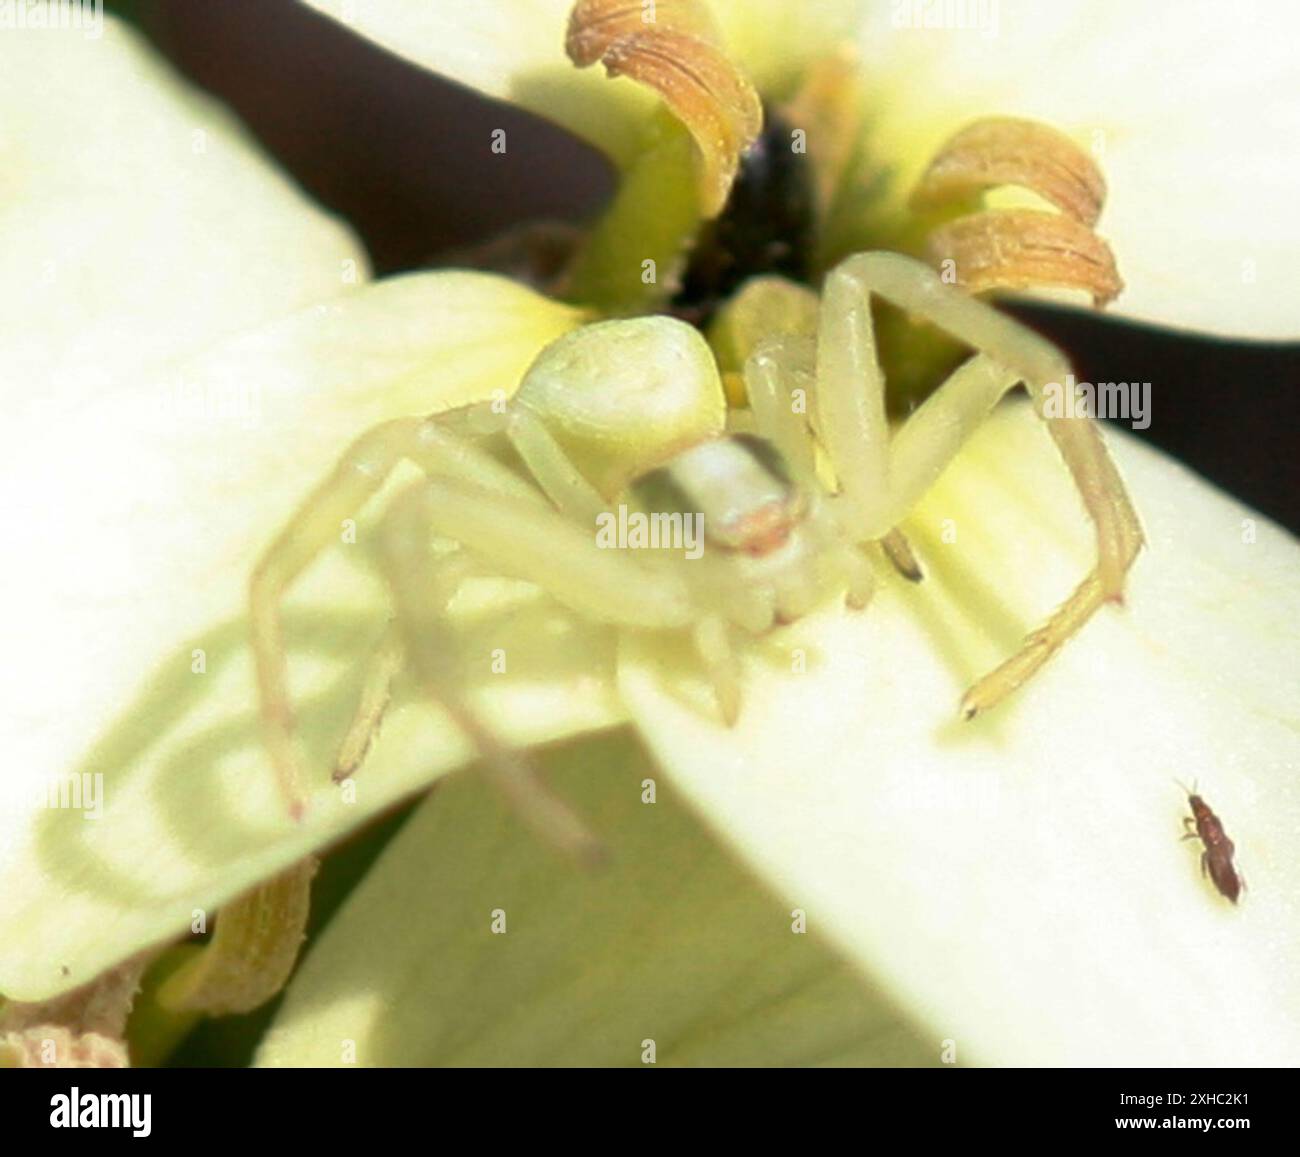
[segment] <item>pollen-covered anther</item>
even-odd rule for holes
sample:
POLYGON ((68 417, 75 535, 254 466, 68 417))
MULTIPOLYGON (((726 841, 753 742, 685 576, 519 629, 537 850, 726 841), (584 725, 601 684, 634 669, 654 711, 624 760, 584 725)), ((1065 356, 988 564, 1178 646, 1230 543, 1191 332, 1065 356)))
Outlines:
POLYGON ((940 270, 951 260, 958 284, 974 293, 998 289, 1063 288, 1088 292, 1098 308, 1110 303, 1124 288, 1110 247, 1090 229, 1068 216, 1038 210, 992 210, 960 218, 934 230, 927 241, 927 259, 940 270))
POLYGON ((959 200, 998 186, 1020 186, 1033 191, 1082 224, 1092 227, 1098 220, 1106 193, 1105 179, 1094 159, 1068 136, 1047 124, 1016 118, 986 118, 959 130, 936 154, 912 196, 913 206, 920 208, 959 200))
POLYGON ((607 51, 617 42, 650 31, 673 32, 692 36, 715 45, 720 43, 718 28, 706 4, 698 0, 579 0, 571 12, 566 39, 566 51, 573 63, 581 68, 600 62, 607 51))
POLYGON ((911 196, 912 208, 927 212, 951 205, 959 210, 990 189, 1008 187, 1024 188, 1057 208, 1059 213, 1021 209, 991 209, 956 218, 932 230, 926 253, 934 265, 952 261, 958 282, 973 292, 995 289, 1061 288, 1086 290, 1099 307, 1114 299, 1123 287, 1110 247, 1092 230, 1100 216, 1106 193, 1105 179, 1094 158, 1063 133, 1045 124, 1016 118, 986 118, 961 129, 938 151, 911 196))
POLYGON ((743 154, 762 132, 761 99, 741 69, 720 47, 715 26, 705 4, 697 0, 659 0, 654 5, 633 0, 580 0, 571 14, 566 44, 568 56, 579 68, 602 62, 610 78, 625 76, 655 91, 691 134, 701 154, 700 195, 704 216, 716 216, 724 207, 743 154))

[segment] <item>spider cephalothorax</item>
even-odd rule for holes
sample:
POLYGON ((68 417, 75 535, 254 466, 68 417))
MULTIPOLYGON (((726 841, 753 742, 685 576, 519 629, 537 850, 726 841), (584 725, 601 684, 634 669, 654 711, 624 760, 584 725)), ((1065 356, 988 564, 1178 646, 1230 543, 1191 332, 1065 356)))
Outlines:
MULTIPOLYGON (((758 344, 745 363, 746 431, 728 413, 714 357, 698 331, 668 316, 603 322, 571 331, 540 354, 508 406, 487 403, 444 414, 390 421, 362 435, 264 556, 253 577, 251 623, 269 749, 290 806, 300 811, 303 787, 286 685, 278 606, 285 588, 332 539, 339 520, 355 513, 403 459, 416 463, 426 476, 396 496, 384 519, 382 555, 394 601, 396 633, 381 666, 384 680, 404 661, 476 743, 487 771, 546 836, 582 855, 597 847, 577 819, 538 783, 523 758, 502 746, 467 706, 444 658, 447 626, 426 546, 432 537, 449 538, 499 572, 531 581, 583 615, 625 629, 687 632, 710 676, 725 722, 743 709, 743 690, 732 646, 839 597, 860 608, 869 600, 874 572, 866 550, 882 543, 896 561, 908 554, 895 529, 1005 392, 1023 382, 1040 409, 1049 383, 1063 381, 1069 365, 1054 347, 1008 317, 943 281, 927 266, 898 254, 870 253, 849 258, 827 276, 815 339, 780 337, 758 344), (934 323, 975 351, 900 427, 890 430, 870 313, 876 296, 934 323), (595 532, 614 506, 701 519, 705 546, 696 558, 679 551, 605 550, 595 532), (808 389, 807 409, 793 400, 808 389)), ((1045 417, 1097 530, 1098 562, 1067 601, 1013 656, 967 691, 961 706, 967 718, 993 706, 1022 683, 1108 599, 1117 599, 1142 540, 1138 522, 1094 424, 1086 418, 1045 417)), ((382 695, 369 695, 345 748, 361 752, 381 713, 382 695)))

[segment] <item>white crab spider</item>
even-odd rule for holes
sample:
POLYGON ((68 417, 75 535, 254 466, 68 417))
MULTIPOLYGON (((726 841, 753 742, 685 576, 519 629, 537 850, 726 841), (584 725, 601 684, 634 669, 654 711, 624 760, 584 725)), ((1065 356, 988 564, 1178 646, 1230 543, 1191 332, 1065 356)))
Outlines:
MULTIPOLYGON (((391 676, 404 661, 479 747, 485 769, 537 829, 569 852, 590 856, 598 847, 579 820, 535 778, 526 759, 499 743, 466 705, 444 657, 445 609, 429 567, 430 539, 449 538, 505 574, 528 579, 583 615, 627 629, 688 630, 710 675, 724 719, 733 721, 742 701, 731 636, 760 634, 842 594, 857 608, 869 601, 873 572, 861 547, 883 541, 897 561, 907 556, 895 529, 1005 392, 1023 381, 1041 413, 1047 383, 1064 381, 1070 366, 1056 348, 1012 319, 940 280, 928 266, 895 253, 851 256, 826 277, 816 339, 778 338, 759 345, 744 367, 755 435, 728 433, 725 401, 714 359, 698 331, 666 316, 602 322, 572 331, 540 353, 504 414, 488 403, 427 417, 391 420, 364 433, 266 551, 251 580, 251 629, 268 749, 290 809, 300 815, 304 798, 280 625, 280 602, 287 587, 405 458, 423 469, 426 478, 398 494, 384 516, 382 538, 397 630, 370 679, 340 765, 349 774, 378 722, 391 676), (873 294, 936 324, 977 351, 891 435, 870 312, 873 294), (596 542, 597 517, 618 501, 643 509, 702 513, 706 548, 698 562, 663 553, 602 550, 596 542), (814 458, 819 444, 838 482, 833 491, 819 480, 814 458), (810 424, 789 403, 796 388, 810 390, 810 424), (503 439, 513 451, 513 461, 498 453, 503 439)), ((1096 527, 1098 561, 1073 594, 1018 652, 967 691, 961 707, 967 718, 995 704, 1022 683, 1107 600, 1120 600, 1126 574, 1142 543, 1140 527, 1096 426, 1086 417, 1045 418, 1096 527)))

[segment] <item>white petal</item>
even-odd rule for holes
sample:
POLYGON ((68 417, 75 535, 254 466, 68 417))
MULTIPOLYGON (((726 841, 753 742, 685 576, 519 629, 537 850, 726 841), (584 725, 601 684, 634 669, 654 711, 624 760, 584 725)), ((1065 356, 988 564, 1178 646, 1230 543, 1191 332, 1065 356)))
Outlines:
POLYGON ((1300 1047, 1300 875, 1293 844, 1300 813, 1300 544, 1168 461, 1127 439, 1110 437, 1151 540, 1132 577, 1128 607, 1105 611, 1014 699, 972 725, 956 720, 957 697, 1067 593, 1090 560, 1090 535, 1047 435, 1025 407, 1009 407, 987 425, 906 525, 929 571, 920 585, 891 581, 862 614, 828 611, 793 626, 748 661, 745 708, 733 733, 722 728, 679 655, 643 645, 633 646, 620 674, 625 700, 673 781, 747 860, 939 1037, 957 1041, 958 1061, 1010 1065, 1292 1064, 1300 1047), (1173 778, 1197 784, 1234 841, 1250 890, 1235 909, 1199 877, 1197 842, 1179 842, 1186 800, 1173 778), (794 649, 803 649, 807 673, 794 673, 794 649))
MULTIPOLYGON (((0 485, 10 510, 2 604, 10 610, 0 693, 5 701, 0 846, 5 862, 0 898, 0 991, 28 1001, 83 981, 141 946, 189 926, 192 908, 211 908, 468 757, 466 746, 442 716, 415 703, 393 714, 358 781, 359 802, 346 804, 324 774, 357 699, 362 662, 384 625, 388 606, 380 582, 360 562, 371 520, 360 519, 356 547, 339 546, 305 577, 289 630, 295 698, 322 786, 301 829, 284 816, 260 742, 244 621, 248 577, 259 552, 355 435, 385 417, 433 410, 514 386, 540 346, 574 324, 578 315, 506 280, 479 274, 423 274, 382 282, 226 341, 155 373, 126 377, 72 409, 30 414, 10 426, 0 485), (67 808, 40 812, 36 796, 52 778, 74 772, 103 777, 104 815, 95 821, 67 808)), ((553 608, 503 593, 464 611, 469 642, 487 656, 509 620, 510 674, 469 676, 489 716, 511 738, 529 741, 611 721, 610 646, 553 608)))
POLYGON ((102 39, 89 39, 80 31, 6 29, 0 37, 0 106, 6 111, 0 133, 0 283, 9 305, 0 316, 0 381, 6 385, 6 416, 17 408, 42 407, 54 415, 79 408, 120 372, 152 363, 343 291, 366 276, 365 253, 351 233, 321 211, 279 172, 224 107, 187 86, 128 29, 106 17, 102 39))
POLYGON ((1139 319, 1223 334, 1283 338, 1300 335, 1294 271, 1300 262, 1300 100, 1299 10, 1286 0, 1220 5, 1133 4, 1122 0, 1013 0, 955 5, 904 1, 878 5, 862 34, 864 80, 869 86, 875 148, 885 164, 895 166, 903 194, 948 134, 972 119, 992 114, 1029 116, 1050 122, 1098 153, 1110 190, 1098 231, 1111 242, 1127 287, 1112 312, 1139 319), (925 27, 926 17, 943 18, 964 17, 967 27, 925 27))
POLYGON ((547 779, 589 817, 614 851, 608 870, 583 873, 542 847, 477 776, 457 776, 424 802, 353 892, 306 957, 256 1058, 263 1066, 526 1065, 640 1065, 652 1040, 656 1066, 823 1064, 919 1065, 938 1062, 939 1045, 919 1035, 817 936, 797 933, 793 911, 726 855, 661 779, 654 803, 643 802, 643 782, 659 775, 638 743, 622 733, 567 745, 547 758, 547 779))

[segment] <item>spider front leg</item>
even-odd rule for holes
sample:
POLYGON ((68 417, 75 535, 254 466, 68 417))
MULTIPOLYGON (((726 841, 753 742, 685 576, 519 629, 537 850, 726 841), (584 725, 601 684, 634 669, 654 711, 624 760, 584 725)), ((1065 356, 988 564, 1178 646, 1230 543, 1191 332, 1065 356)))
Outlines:
MULTIPOLYGON (((818 489, 814 438, 806 416, 808 395, 816 396, 817 351, 813 341, 802 336, 783 336, 760 343, 747 359, 744 370, 745 385, 757 430, 773 442, 799 483, 810 490, 818 489)), ((913 582, 922 580, 922 572, 909 543, 900 529, 894 526, 881 536, 879 542, 886 556, 899 573, 913 582)), ((849 601, 861 607, 870 597, 870 574, 858 579, 849 601)))
POLYGON ((818 341, 818 429, 841 483, 843 501, 866 538, 877 538, 903 518, 928 489, 1005 392, 1021 381, 1026 385, 1077 486, 1096 531, 1097 560, 1093 570, 1044 626, 1029 636, 1021 650, 972 686, 962 699, 962 714, 968 718, 992 707, 1021 685, 1107 601, 1121 601, 1126 575, 1143 542, 1140 525, 1095 424, 1088 417, 1047 417, 1043 411, 1049 383, 1064 383, 1070 365, 1054 346, 992 307, 943 282, 929 266, 897 254, 873 253, 848 258, 826 279, 818 341), (884 381, 878 362, 870 313, 872 294, 927 319, 979 351, 928 398, 890 441, 885 421, 884 381))
MULTIPOLYGON (((495 402, 486 402, 457 411, 454 418, 477 437, 503 433, 548 498, 567 515, 590 521, 604 508, 603 500, 572 462, 541 419, 521 405, 499 410, 495 402)), ((339 750, 334 766, 334 784, 351 778, 368 754, 390 702, 391 686, 406 662, 399 631, 394 628, 387 631, 369 664, 359 703, 339 750)), ((446 577, 444 572, 455 568, 445 563, 437 568, 438 576, 446 577)))
POLYGON ((358 704, 338 751, 332 778, 336 784, 350 779, 358 770, 370 750, 391 701, 392 684, 405 665, 405 652, 395 625, 390 624, 369 663, 358 704))
MULTIPOLYGON (((389 624, 367 663, 361 691, 352 719, 339 746, 332 777, 335 783, 342 783, 356 774, 370 751, 391 702, 393 683, 406 666, 406 657, 398 624, 394 621, 389 624)), ((437 585, 445 602, 450 602, 463 581, 472 574, 472 567, 464 552, 456 550, 438 558, 431 568, 431 578, 437 585)))
POLYGON ((682 628, 695 619, 686 588, 670 571, 644 566, 596 544, 593 528, 527 502, 457 479, 437 477, 413 485, 396 499, 385 520, 383 536, 384 569, 393 594, 402 642, 416 675, 427 694, 443 708, 479 750, 484 771, 521 816, 548 843, 588 865, 602 860, 605 849, 572 810, 543 786, 528 757, 502 743, 464 700, 458 667, 451 657, 444 599, 430 578, 430 548, 435 537, 451 538, 504 573, 532 582, 586 615, 621 626, 649 628, 682 628))
POLYGON ((366 432, 350 446, 331 475, 311 494, 262 556, 253 573, 250 588, 250 639, 258 685, 265 743, 286 805, 294 819, 301 819, 305 809, 304 776, 296 740, 281 619, 281 603, 289 586, 323 550, 336 541, 342 521, 358 512, 379 489, 399 462, 408 459, 430 473, 450 473, 473 480, 488 490, 510 495, 541 510, 548 509, 541 496, 518 476, 474 446, 441 430, 436 419, 404 418, 386 422, 366 432))

